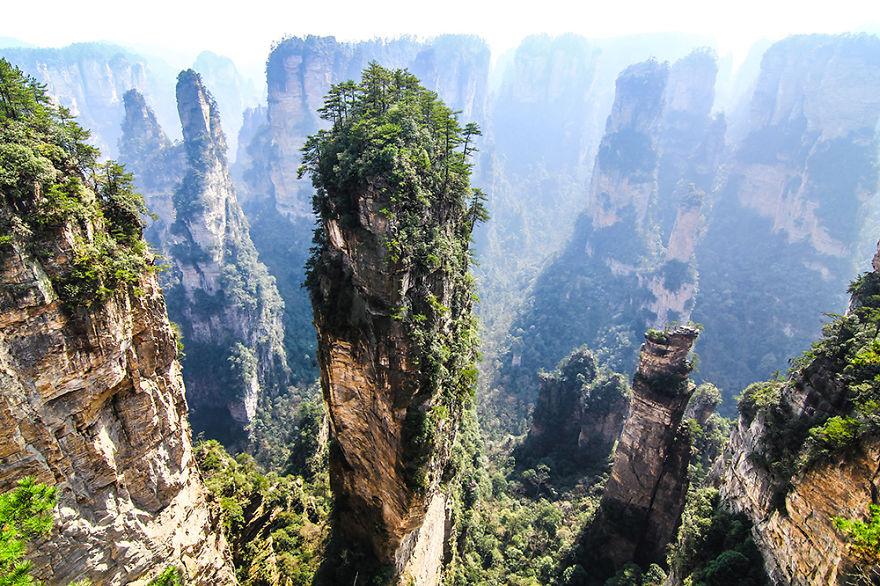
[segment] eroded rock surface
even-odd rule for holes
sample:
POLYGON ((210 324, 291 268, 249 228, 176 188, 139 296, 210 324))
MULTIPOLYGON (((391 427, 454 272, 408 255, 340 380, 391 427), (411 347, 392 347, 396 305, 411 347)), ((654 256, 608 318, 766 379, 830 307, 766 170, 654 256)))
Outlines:
POLYGON ((594 544, 602 544, 600 550, 588 553, 598 571, 617 571, 625 562, 634 561, 644 567, 652 563, 665 564, 666 546, 675 538, 688 487, 687 469, 690 456, 690 439, 681 422, 694 387, 688 378, 692 367, 688 355, 698 335, 697 330, 687 327, 680 327, 670 332, 649 332, 641 349, 639 365, 633 379, 630 413, 624 425, 615 455, 613 466, 589 540, 594 544))
POLYGON ((64 584, 87 578, 95 585, 131 583, 151 578, 171 565, 179 567, 188 581, 203 584, 235 584, 232 566, 219 523, 219 512, 211 508, 193 457, 185 396, 174 335, 167 317, 164 299, 153 273, 140 274, 137 296, 130 288, 89 309, 65 307, 55 294, 49 278, 68 264, 77 234, 68 228, 53 242, 42 242, 54 252, 53 260, 41 264, 21 246, 5 245, 0 250, 0 420, 4 432, 0 441, 0 491, 10 490, 26 474, 58 488, 57 527, 49 539, 50 546, 38 546, 31 556, 35 576, 51 584, 64 584))

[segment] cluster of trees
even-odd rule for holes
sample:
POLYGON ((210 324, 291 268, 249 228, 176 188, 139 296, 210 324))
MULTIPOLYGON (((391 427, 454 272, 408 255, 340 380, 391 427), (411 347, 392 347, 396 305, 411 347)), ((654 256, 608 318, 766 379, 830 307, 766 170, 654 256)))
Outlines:
POLYGON ((57 271, 48 271, 58 296, 72 306, 85 306, 104 301, 122 288, 130 288, 137 294, 137 284, 144 271, 153 269, 149 252, 142 238, 142 217, 146 212, 142 197, 133 190, 131 177, 122 166, 113 161, 99 163, 100 152, 86 142, 90 134, 76 123, 68 110, 52 103, 44 87, 5 60, 0 58, 0 209, 0 245, 25 246, 41 260, 48 260, 51 254, 43 247, 30 244, 48 234, 71 228, 80 236, 73 245, 72 262, 57 271))

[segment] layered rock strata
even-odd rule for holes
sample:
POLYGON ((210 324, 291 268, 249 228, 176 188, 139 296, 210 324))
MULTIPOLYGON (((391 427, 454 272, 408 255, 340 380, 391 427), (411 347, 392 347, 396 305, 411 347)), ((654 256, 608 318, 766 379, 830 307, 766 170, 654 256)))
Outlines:
POLYGON ((277 395, 283 389, 288 376, 281 318, 283 306, 273 278, 259 259, 250 238, 249 229, 230 178, 226 158, 226 144, 216 104, 196 73, 190 70, 180 74, 177 87, 178 106, 184 139, 182 144, 169 144, 142 97, 126 93, 126 123, 121 147, 124 156, 146 178, 138 181, 150 209, 155 209, 159 219, 146 232, 172 266, 162 278, 171 317, 180 326, 187 344, 184 366, 194 428, 231 445, 242 445, 245 427, 254 419, 260 399, 277 395))
MULTIPOLYGON (((880 287, 880 252, 874 258, 873 273, 866 273, 849 288, 853 293, 847 317, 851 328, 839 334, 827 334, 825 339, 814 346, 810 360, 793 370, 788 380, 755 384, 745 390, 740 406, 741 413, 728 445, 712 470, 726 506, 749 517, 753 524, 752 536, 762 554, 768 576, 777 584, 850 584, 860 569, 867 576, 876 576, 876 568, 861 567, 846 535, 834 527, 834 517, 863 519, 877 502, 880 489, 880 439, 873 425, 863 420, 872 412, 863 406, 863 392, 870 398, 876 394, 876 382, 859 384, 859 368, 866 368, 865 351, 847 351, 846 343, 871 346, 877 331, 876 295, 880 287), (841 439, 831 440, 834 421, 848 430, 841 439), (756 391, 763 394, 769 407, 759 408, 752 397, 756 391), (816 348, 823 344, 839 344, 828 353, 816 348)), ((876 375, 869 365, 861 376, 870 380, 876 375)))
POLYGON ((618 569, 626 562, 633 561, 644 567, 652 563, 665 564, 667 546, 675 537, 689 484, 687 474, 690 457, 690 439, 681 421, 694 387, 688 378, 692 368, 688 356, 698 335, 696 329, 680 327, 668 333, 650 331, 641 349, 639 366, 633 378, 630 412, 624 425, 614 457, 614 463, 590 537, 592 543, 602 543, 601 551, 591 553, 599 570, 618 569))
POLYGON ((88 579, 93 585, 145 583, 170 566, 178 568, 187 582, 207 584, 236 584, 217 510, 211 508, 194 459, 176 341, 146 245, 141 238, 137 197, 127 189, 125 177, 113 165, 101 166, 74 154, 91 152, 76 138, 83 135, 69 119, 62 119, 39 91, 24 83, 7 91, 18 75, 4 66, 4 93, 16 97, 8 103, 0 123, 6 139, 12 118, 25 129, 3 146, 23 152, 47 152, 53 159, 34 157, 43 171, 35 179, 20 162, 6 159, 4 181, 0 189, 0 222, 4 236, 0 242, 0 426, 0 491, 11 490, 24 475, 58 488, 55 528, 29 555, 35 577, 55 585, 88 579))
MULTIPOLYGON (((362 93, 337 120, 330 131, 311 137, 304 158, 316 190, 315 207, 321 224, 306 280, 311 293, 318 344, 318 361, 330 425, 329 475, 335 496, 338 529, 345 539, 382 565, 394 565, 400 583, 439 584, 447 532, 448 496, 455 473, 452 456, 462 414, 470 407, 475 377, 476 327, 472 313, 473 299, 469 274, 469 233, 482 214, 469 186, 469 166, 445 166, 450 159, 466 161, 470 151, 452 151, 450 146, 459 136, 442 134, 456 123, 454 114, 405 70, 389 71, 372 64, 358 88, 362 93), (394 147, 387 146, 384 134, 363 129, 381 129, 400 134, 394 147), (387 79, 388 89, 370 93, 376 79, 387 79), (401 164, 419 156, 418 166, 401 164), (392 148, 401 155, 386 158, 392 148)), ((332 108, 332 98, 343 85, 337 85, 327 97, 327 111, 332 108)))

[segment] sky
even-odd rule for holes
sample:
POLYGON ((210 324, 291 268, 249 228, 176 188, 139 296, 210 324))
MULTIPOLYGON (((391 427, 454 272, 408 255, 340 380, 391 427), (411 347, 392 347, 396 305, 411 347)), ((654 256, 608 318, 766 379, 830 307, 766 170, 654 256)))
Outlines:
POLYGON ((776 40, 792 34, 817 32, 830 33, 864 30, 880 33, 880 0, 738 0, 724 4, 711 0, 528 0, 444 0, 429 3, 412 0, 287 0, 245 0, 234 4, 213 0, 155 0, 149 3, 112 0, 87 0, 74 3, 58 0, 16 2, 4 7, 0 37, 11 37, 39 46, 63 46, 73 42, 104 40, 153 51, 167 59, 187 63, 204 49, 230 57, 245 69, 261 70, 273 42, 287 36, 312 34, 336 36, 340 40, 359 40, 408 34, 421 38, 446 33, 476 34, 487 40, 495 57, 516 46, 522 37, 540 32, 555 35, 571 32, 598 38, 653 32, 680 32, 712 35, 720 56, 732 53, 735 61, 744 58, 749 46, 758 39, 776 40))

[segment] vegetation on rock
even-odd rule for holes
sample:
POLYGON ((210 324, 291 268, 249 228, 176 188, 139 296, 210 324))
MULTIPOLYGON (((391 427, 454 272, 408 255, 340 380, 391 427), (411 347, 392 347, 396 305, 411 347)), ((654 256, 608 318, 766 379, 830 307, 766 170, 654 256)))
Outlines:
POLYGON ((154 270, 151 256, 141 236, 143 226, 141 217, 146 211, 141 196, 133 191, 131 175, 114 161, 99 163, 99 152, 87 143, 89 133, 77 124, 68 110, 54 105, 43 86, 0 58, 0 215, 0 246, 26 247, 43 260, 63 252, 49 250, 44 241, 48 236, 68 230, 72 231, 73 249, 64 253, 72 255, 72 261, 64 271, 50 275, 56 294, 72 307, 101 303, 123 288, 131 288, 136 294, 139 277, 145 270, 154 270))
POLYGON ((19 480, 17 488, 0 496, 0 586, 16 586, 36 583, 29 573, 31 566, 30 562, 22 559, 30 542, 49 533, 53 525, 53 516, 52 511, 55 505, 55 488, 37 482, 31 476, 19 480))

